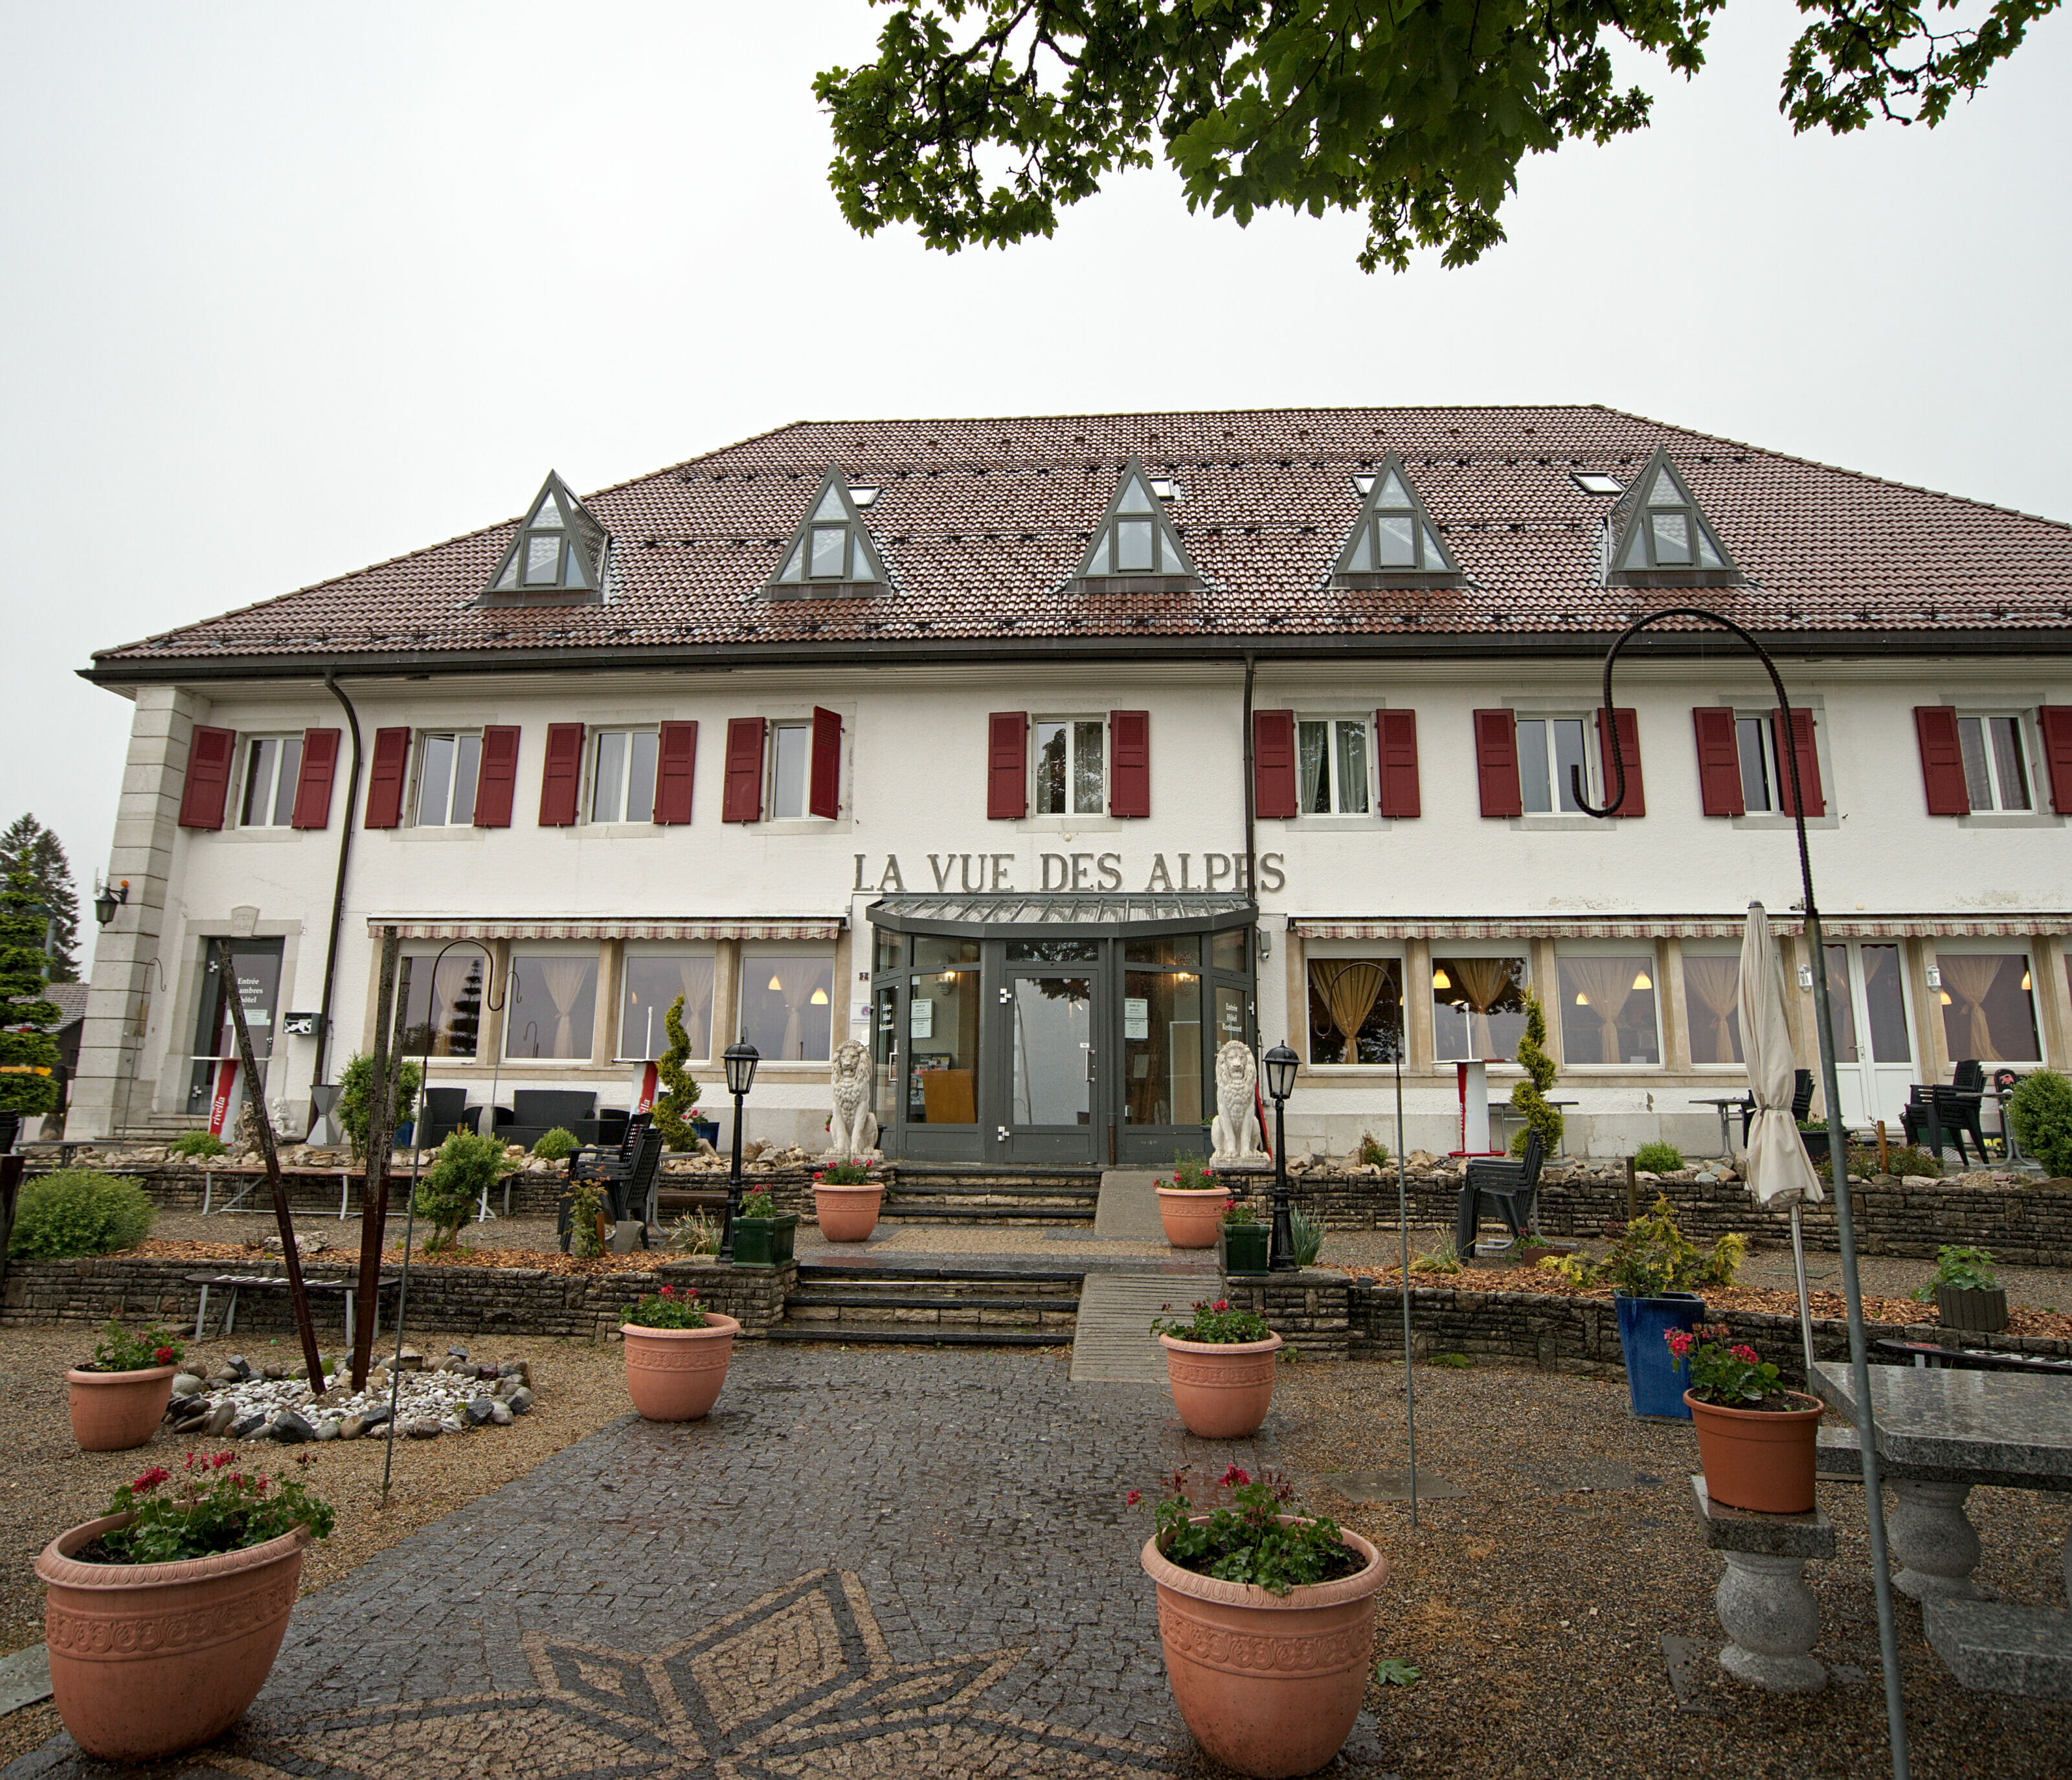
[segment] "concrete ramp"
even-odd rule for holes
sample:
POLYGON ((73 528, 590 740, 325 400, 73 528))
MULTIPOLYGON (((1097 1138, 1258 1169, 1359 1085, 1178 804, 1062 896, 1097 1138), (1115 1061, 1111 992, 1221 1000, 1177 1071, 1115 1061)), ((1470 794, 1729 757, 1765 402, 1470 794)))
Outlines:
POLYGON ((1213 1282, 1184 1275, 1161 1276, 1090 1272, 1085 1278, 1078 1309, 1070 1375, 1075 1383, 1163 1383, 1167 1379, 1164 1353, 1149 1326, 1159 1317, 1185 1319, 1194 1301, 1213 1288, 1213 1282))
POLYGON ((1154 1182, 1165 1177, 1157 1170, 1108 1169, 1102 1173, 1093 1230, 1097 1239, 1164 1242, 1154 1182))

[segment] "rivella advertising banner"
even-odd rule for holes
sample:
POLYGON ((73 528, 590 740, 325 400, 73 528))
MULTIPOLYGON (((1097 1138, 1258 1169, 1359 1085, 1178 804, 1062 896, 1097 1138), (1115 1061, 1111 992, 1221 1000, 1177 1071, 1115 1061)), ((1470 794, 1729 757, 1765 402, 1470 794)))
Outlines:
POLYGON ((209 1124, 209 1133, 220 1140, 230 1124, 236 1091, 239 1064, 236 1060, 225 1059, 220 1063, 211 1102, 209 1124))
POLYGON ((657 1065, 652 1062, 648 1062, 642 1072, 635 1093, 632 1116, 638 1116, 652 1112, 656 1096, 658 1077, 657 1065))

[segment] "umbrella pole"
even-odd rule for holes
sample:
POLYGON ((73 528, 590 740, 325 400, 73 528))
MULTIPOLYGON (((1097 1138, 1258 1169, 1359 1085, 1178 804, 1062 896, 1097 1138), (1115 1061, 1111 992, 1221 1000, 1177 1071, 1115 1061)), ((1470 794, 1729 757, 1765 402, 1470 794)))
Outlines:
POLYGON ((1400 1054, 1405 1033, 1399 1030, 1394 1046, 1396 1149, 1399 1188, 1399 1224, 1402 1261, 1401 1299, 1404 1329, 1410 1510, 1412 1528, 1418 1527, 1417 1478, 1416 1462, 1414 1400, 1414 1366, 1412 1350, 1411 1272, 1408 1230, 1407 1189, 1400 1054))
POLYGON ((1815 1358, 1803 1240, 1800 1203, 1794 1201, 1790 1208, 1791 1230, 1805 1376, 1810 1390, 1815 1358))

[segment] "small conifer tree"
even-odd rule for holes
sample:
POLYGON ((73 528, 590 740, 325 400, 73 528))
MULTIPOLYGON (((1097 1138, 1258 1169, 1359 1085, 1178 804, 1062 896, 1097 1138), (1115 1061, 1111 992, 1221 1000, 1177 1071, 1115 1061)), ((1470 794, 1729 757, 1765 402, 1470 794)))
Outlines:
POLYGON ((18 860, 0 887, 0 1110, 36 1116, 56 1109, 60 1091, 55 1072, 60 1061, 57 1043, 43 1029, 58 1023, 61 1009, 44 997, 46 916, 39 913, 39 887, 27 860, 18 860))
POLYGON ((1558 1153, 1564 1128, 1563 1114, 1546 1100, 1546 1092, 1555 1085, 1559 1071, 1546 1050, 1547 1031, 1542 1008, 1536 994, 1528 991, 1525 997, 1525 1025, 1515 1059, 1527 1077, 1512 1089, 1511 1104, 1523 1116, 1527 1122, 1514 1137, 1511 1147, 1514 1153, 1523 1153, 1530 1130, 1540 1131, 1544 1152, 1550 1156, 1558 1153))
POLYGON ((664 1026, 670 1044, 656 1064, 660 1089, 652 1109, 653 1121, 670 1149, 687 1153, 696 1149, 696 1134, 688 1122, 699 1097, 699 1086, 684 1068, 690 1053, 690 1044, 682 1017, 686 997, 680 993, 665 1013, 664 1026))

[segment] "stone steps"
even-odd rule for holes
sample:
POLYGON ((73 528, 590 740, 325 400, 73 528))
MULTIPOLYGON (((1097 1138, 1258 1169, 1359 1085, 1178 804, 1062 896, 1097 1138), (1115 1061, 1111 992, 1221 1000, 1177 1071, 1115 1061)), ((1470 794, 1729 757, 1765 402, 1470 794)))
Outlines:
POLYGON ((1085 1226, 1094 1220, 1099 1189, 1096 1182, 1067 1178, 1054 1182, 1020 1181, 1001 1182, 936 1176, 919 1179, 902 1176, 887 1199, 882 1215, 888 1221, 962 1225, 1009 1223, 1022 1225, 1085 1226))
POLYGON ((785 1322, 771 1331, 772 1339, 835 1342, 906 1342, 927 1345, 1063 1345, 1071 1342, 1075 1326, 1080 1281, 1077 1274, 968 1269, 928 1264, 877 1267, 807 1264, 800 1267, 800 1282, 787 1301, 785 1322))

